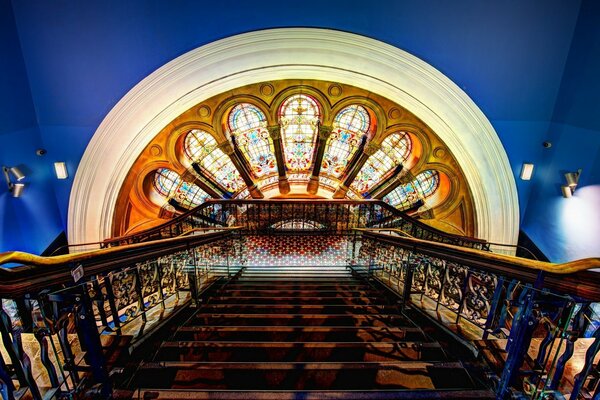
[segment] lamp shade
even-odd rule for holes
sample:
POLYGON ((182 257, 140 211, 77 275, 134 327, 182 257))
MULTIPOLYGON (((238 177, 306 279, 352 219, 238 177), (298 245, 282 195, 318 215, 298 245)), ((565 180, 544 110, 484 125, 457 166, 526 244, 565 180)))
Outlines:
POLYGON ((562 186, 561 188, 563 197, 565 198, 569 198, 572 197, 572 190, 570 186, 562 186))
POLYGON ((565 174, 565 178, 568 186, 572 187, 576 187, 578 183, 579 175, 579 173, 577 172, 569 172, 565 174))
POLYGON ((21 183, 17 183, 12 186, 12 193, 13 197, 17 198, 21 196, 25 187, 25 184, 21 183))
POLYGON ((10 171, 17 181, 20 181, 24 179, 25 177, 25 176, 19 168, 15 167, 11 167, 10 170, 10 171))

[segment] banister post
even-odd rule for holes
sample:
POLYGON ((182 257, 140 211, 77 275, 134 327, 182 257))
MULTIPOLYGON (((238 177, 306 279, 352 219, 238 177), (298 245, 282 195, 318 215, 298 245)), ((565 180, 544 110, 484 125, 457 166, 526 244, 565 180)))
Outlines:
POLYGON ((539 271, 537 278, 533 287, 528 287, 524 289, 528 292, 519 299, 519 308, 512 321, 513 327, 508 338, 507 347, 508 354, 500 380, 496 396, 497 400, 501 400, 509 397, 510 389, 514 384, 519 375, 519 370, 523 363, 531 342, 533 332, 536 326, 536 318, 534 314, 535 301, 536 293, 543 287, 544 275, 544 271, 539 271))

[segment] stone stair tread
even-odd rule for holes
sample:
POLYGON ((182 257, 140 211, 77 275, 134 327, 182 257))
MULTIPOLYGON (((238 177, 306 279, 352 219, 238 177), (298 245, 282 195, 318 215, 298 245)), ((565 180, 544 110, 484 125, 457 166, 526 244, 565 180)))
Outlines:
POLYGON ((403 361, 401 362, 342 362, 319 363, 303 362, 274 362, 264 363, 248 362, 244 363, 214 362, 171 362, 145 363, 140 366, 139 386, 146 386, 149 381, 162 388, 221 388, 254 390, 259 389, 285 389, 292 390, 302 388, 315 390, 324 389, 373 389, 382 388, 423 389, 474 388, 473 382, 458 362, 437 362, 403 361))
POLYGON ((372 400, 437 399, 459 400, 464 399, 496 399, 495 394, 489 390, 446 390, 442 391, 432 390, 416 390, 404 391, 400 390, 340 391, 323 390, 315 391, 269 391, 263 390, 259 391, 207 390, 200 391, 183 389, 140 389, 133 398, 160 400, 187 400, 191 399, 206 400, 245 400, 249 399, 260 400, 337 400, 341 399, 352 400, 372 400))

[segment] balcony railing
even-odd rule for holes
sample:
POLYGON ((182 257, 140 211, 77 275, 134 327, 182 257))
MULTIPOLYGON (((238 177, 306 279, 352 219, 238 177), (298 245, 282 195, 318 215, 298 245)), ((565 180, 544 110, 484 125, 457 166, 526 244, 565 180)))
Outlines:
POLYGON ((195 232, 179 237, 69 255, 46 258, 17 252, 0 254, 0 264, 17 263, 25 265, 13 268, 0 268, 0 331, 5 351, 0 356, 0 393, 3 399, 9 400, 28 392, 33 399, 68 397, 76 393, 85 398, 98 395, 107 399, 111 392, 108 364, 103 350, 107 339, 127 335, 135 340, 158 327, 190 302, 198 302, 202 292, 218 279, 224 279, 239 272, 242 264, 242 238, 234 228, 217 232, 195 232), (24 348, 24 334, 35 337, 35 345, 28 341, 29 348, 24 348), (98 393, 80 393, 97 384, 98 393), (31 359, 30 354, 39 353, 39 359, 31 359), (13 384, 13 378, 19 382, 18 391, 13 384))
POLYGON ((140 233, 108 240, 104 242, 104 246, 112 246, 173 237, 191 229, 203 227, 222 227, 239 226, 244 234, 264 234, 292 232, 309 229, 332 234, 345 234, 355 228, 397 228, 416 238, 484 250, 489 250, 489 246, 484 240, 446 233, 430 226, 402 212, 380 200, 294 200, 284 199, 282 200, 209 200, 193 210, 174 219, 160 226, 140 233), (298 221, 305 226, 293 225, 293 221, 298 221))
POLYGON ((489 253, 485 241, 442 233, 377 201, 261 200, 212 201, 155 229, 105 242, 104 249, 48 258, 16 253, 0 254, 0 297, 3 301, 0 316, 0 331, 5 350, 0 361, 0 392, 6 400, 17 394, 11 381, 16 378, 22 391, 29 391, 35 400, 50 395, 71 394, 94 387, 105 397, 111 393, 110 365, 103 352, 106 339, 126 335, 141 337, 184 307, 198 300, 210 283, 236 274, 244 264, 246 235, 341 235, 351 241, 347 247, 349 263, 356 273, 379 281, 399 296, 401 306, 419 310, 426 317, 445 327, 483 354, 498 353, 502 362, 489 376, 496 376, 498 398, 508 398, 514 391, 535 399, 567 393, 575 400, 579 394, 598 395, 597 364, 593 362, 600 348, 600 323, 595 302, 600 301, 600 276, 588 269, 600 268, 600 259, 591 259, 557 265, 489 253), (587 347, 580 372, 567 383, 565 371, 572 362, 575 350, 583 342, 587 347), (34 334, 40 359, 30 359, 21 339, 24 334, 34 334), (381 233, 380 228, 395 229, 410 237, 381 233), (1 268, 8 263, 24 264, 15 268, 1 268))
POLYGON ((460 337, 477 352, 487 355, 494 369, 490 373, 496 380, 498 398, 508 398, 517 390, 520 398, 543 399, 564 398, 562 394, 569 393, 569 399, 575 400, 580 395, 599 396, 600 390, 595 359, 600 349, 600 298, 600 274, 588 270, 600 268, 600 259, 587 259, 564 264, 554 264, 501 255, 365 229, 356 231, 352 247, 351 263, 355 272, 376 279, 398 294, 402 308, 411 306, 460 337), (565 368, 576 363, 582 364, 577 375, 565 377, 565 368), (575 346, 587 348, 584 356, 573 357, 575 346), (506 360, 494 366, 494 359, 506 360))

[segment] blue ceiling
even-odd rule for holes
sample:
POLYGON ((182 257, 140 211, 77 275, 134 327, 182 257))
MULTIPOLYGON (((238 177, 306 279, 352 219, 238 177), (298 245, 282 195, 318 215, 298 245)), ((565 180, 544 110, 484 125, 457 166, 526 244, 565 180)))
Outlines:
MULTIPOLYGON (((38 252, 48 245, 47 236, 56 236, 65 228, 71 181, 51 180, 51 162, 64 159, 73 175, 89 140, 106 114, 134 85, 163 64, 192 49, 220 38, 258 29, 295 26, 339 29, 368 36, 391 44, 421 58, 440 70, 464 90, 490 119, 504 145, 516 177, 523 161, 535 161, 537 170, 531 182, 517 180, 523 228, 550 258, 558 261, 589 255, 587 250, 572 250, 564 243, 574 239, 547 234, 544 222, 557 211, 546 197, 539 199, 539 193, 545 193, 560 203, 560 170, 583 167, 582 183, 600 185, 597 159, 600 146, 600 84, 597 72, 600 68, 600 2, 589 0, 434 1, 316 1, 288 2, 272 1, 232 2, 225 7, 220 2, 127 0, 89 1, 0 0, 0 85, 2 96, 0 102, 0 164, 25 164, 40 181, 38 201, 48 202, 50 232, 33 243, 20 238, 36 228, 32 217, 16 216, 16 201, 0 191, 0 206, 7 214, 0 218, 0 251, 17 248, 38 252), (586 147, 575 155, 556 147, 545 151, 540 143, 545 140, 561 141, 582 137, 586 147), (48 155, 41 159, 32 153, 37 143, 48 149, 48 155), (16 229, 13 225, 20 225, 18 238, 10 233, 16 229)), ((584 246, 592 252, 597 240, 584 246)))

